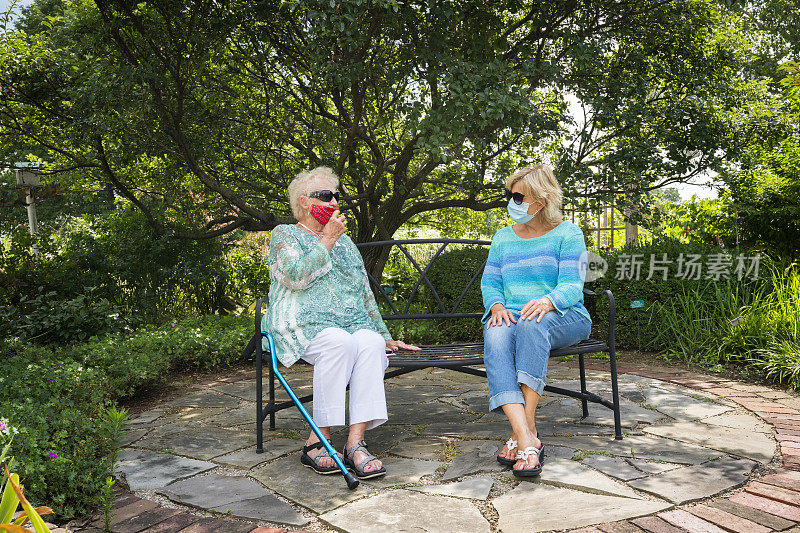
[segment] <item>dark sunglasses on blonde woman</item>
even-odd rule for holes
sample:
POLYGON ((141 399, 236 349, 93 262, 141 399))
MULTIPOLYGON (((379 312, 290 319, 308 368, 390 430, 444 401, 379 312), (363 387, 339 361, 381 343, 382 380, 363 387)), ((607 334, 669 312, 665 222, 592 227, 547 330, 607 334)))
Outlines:
POLYGON ((316 198, 324 202, 329 202, 335 198, 338 203, 339 197, 339 191, 323 190, 319 191, 315 191, 308 194, 308 198, 316 198))
POLYGON ((524 194, 516 192, 512 193, 510 190, 505 190, 505 197, 507 201, 513 199, 514 203, 518 205, 522 204, 524 200, 524 194))

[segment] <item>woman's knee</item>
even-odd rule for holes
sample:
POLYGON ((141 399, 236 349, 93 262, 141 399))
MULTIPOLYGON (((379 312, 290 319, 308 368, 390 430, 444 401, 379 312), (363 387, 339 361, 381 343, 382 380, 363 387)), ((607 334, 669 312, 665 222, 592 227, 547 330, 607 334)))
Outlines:
POLYGON ((484 324, 483 328, 484 345, 488 346, 507 346, 509 342, 513 341, 515 325, 509 326, 503 324, 495 326, 492 326, 487 329, 484 324))
POLYGON ((351 334, 339 328, 328 328, 323 331, 324 335, 319 338, 315 338, 312 342, 319 341, 321 349, 317 359, 334 360, 353 358, 357 349, 357 343, 351 334))

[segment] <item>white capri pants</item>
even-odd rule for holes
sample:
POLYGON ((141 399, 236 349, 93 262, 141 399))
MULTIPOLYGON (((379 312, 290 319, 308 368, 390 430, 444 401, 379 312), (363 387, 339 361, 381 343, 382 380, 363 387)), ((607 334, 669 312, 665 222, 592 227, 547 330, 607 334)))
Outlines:
POLYGON ((339 328, 330 327, 323 330, 312 339, 302 358, 314 366, 313 379, 313 419, 319 427, 341 426, 345 425, 345 404, 346 386, 350 385, 349 410, 350 425, 366 422, 369 430, 388 421, 383 376, 388 364, 385 338, 373 330, 361 329, 351 334, 339 328))

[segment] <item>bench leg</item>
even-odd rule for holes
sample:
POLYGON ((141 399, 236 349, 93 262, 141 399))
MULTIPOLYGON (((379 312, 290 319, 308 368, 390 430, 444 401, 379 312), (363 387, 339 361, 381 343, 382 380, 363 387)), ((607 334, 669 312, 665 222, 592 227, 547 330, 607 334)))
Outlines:
POLYGON ((262 396, 263 356, 260 338, 258 341, 255 355, 256 359, 256 399, 257 443, 256 453, 263 453, 263 419, 262 396))
MULTIPOLYGON (((581 393, 585 394, 587 393, 585 371, 585 365, 584 354, 579 354, 579 366, 581 389, 581 393)), ((582 417, 586 418, 589 416, 587 399, 585 397, 581 399, 582 409, 582 417)))
POLYGON ((615 439, 620 440, 623 438, 621 428, 621 420, 619 394, 618 388, 616 358, 615 349, 613 344, 609 348, 611 381, 612 385, 612 398, 614 409, 615 439))
MULTIPOLYGON (((275 373, 271 364, 269 370, 269 407, 274 409, 275 403, 275 373)), ((275 412, 273 409, 269 414, 270 421, 269 424, 269 430, 276 430, 276 417, 275 412)))

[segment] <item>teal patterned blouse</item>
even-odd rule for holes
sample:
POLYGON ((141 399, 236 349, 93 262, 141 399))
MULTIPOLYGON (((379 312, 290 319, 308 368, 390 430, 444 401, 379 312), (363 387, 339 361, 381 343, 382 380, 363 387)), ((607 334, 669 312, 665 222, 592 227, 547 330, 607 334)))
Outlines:
MULTIPOLYGON (((271 333, 275 341, 276 356, 287 368, 301 358, 310 342, 319 332, 330 327, 340 328, 350 333, 363 329, 375 330, 387 339, 392 338, 382 319, 370 287, 361 255, 352 240, 345 234, 340 237, 330 252, 320 243, 318 238, 294 225, 280 225, 272 230, 268 258, 270 275, 269 306, 262 319, 262 329, 271 333)), ((268 350, 268 344, 264 338, 263 348, 268 350)))

